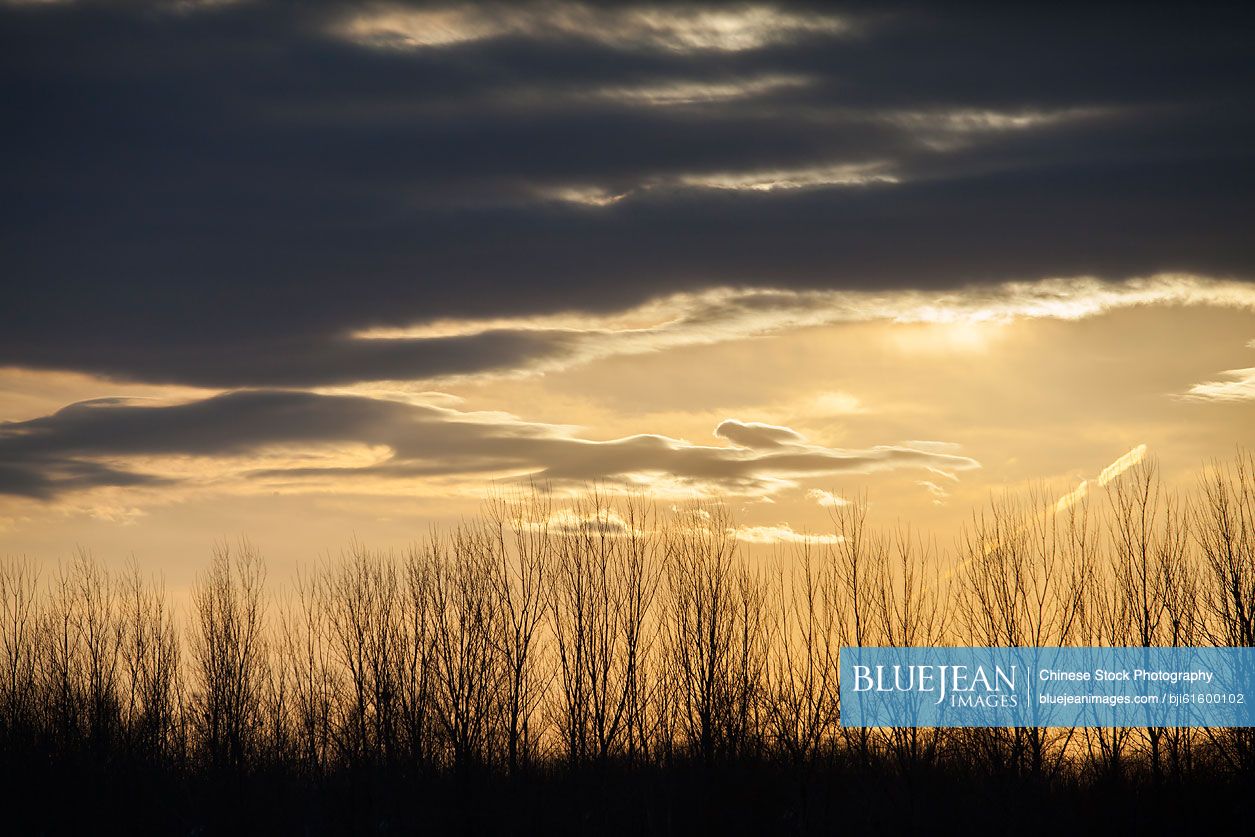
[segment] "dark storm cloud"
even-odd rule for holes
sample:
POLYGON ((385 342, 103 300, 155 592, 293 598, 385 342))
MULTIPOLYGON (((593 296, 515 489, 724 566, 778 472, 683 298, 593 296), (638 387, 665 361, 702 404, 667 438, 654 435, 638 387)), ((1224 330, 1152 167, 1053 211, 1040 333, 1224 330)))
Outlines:
MULTIPOLYGON (((952 453, 894 445, 845 451, 811 444, 787 428, 773 428, 777 444, 769 450, 695 445, 663 436, 640 435, 606 441, 581 439, 565 428, 521 422, 498 414, 467 413, 440 407, 367 398, 284 391, 244 391, 173 405, 157 405, 123 399, 102 399, 74 404, 48 416, 22 422, 0 423, 0 494, 48 499, 72 491, 101 486, 128 486, 171 481, 175 478, 111 466, 118 459, 170 456, 247 457, 279 446, 357 443, 388 448, 387 458, 375 464, 329 468, 290 467, 242 473, 253 478, 294 480, 327 476, 389 479, 515 473, 557 483, 622 482, 634 474, 662 474, 684 483, 716 485, 730 491, 762 491, 793 478, 905 468, 950 472, 980 467, 973 459, 952 453)), ((732 422, 747 429, 768 427, 732 422)))
MULTIPOLYGON (((318 386, 346 384, 368 379, 414 379, 504 371, 529 367, 551 360, 570 357, 578 342, 575 336, 559 330, 531 331, 493 330, 480 333, 416 339, 359 340, 333 335, 321 337, 305 334, 264 334, 240 341, 207 325, 209 333, 203 341, 170 339, 166 346, 114 344, 110 339, 98 346, 99 351, 83 358, 74 368, 109 376, 212 387, 310 385, 318 386)), ((57 366, 58 347, 44 345, 26 357, 28 364, 57 366)))
POLYGON ((256 1, 221 4, 60 3, 0 6, 0 154, 1 364, 83 370, 123 378, 232 386, 305 385, 497 371, 571 353, 570 335, 501 330, 485 336, 365 344, 347 339, 356 330, 455 316, 518 316, 567 309, 616 311, 656 295, 719 286, 810 288, 920 288, 1087 273, 1115 279, 1166 270, 1251 278, 1254 121, 1250 16, 1238 7, 1095 6, 1066 13, 1011 4, 930 10, 911 5, 741 7, 457 4, 452 17, 423 16, 435 6, 256 1))

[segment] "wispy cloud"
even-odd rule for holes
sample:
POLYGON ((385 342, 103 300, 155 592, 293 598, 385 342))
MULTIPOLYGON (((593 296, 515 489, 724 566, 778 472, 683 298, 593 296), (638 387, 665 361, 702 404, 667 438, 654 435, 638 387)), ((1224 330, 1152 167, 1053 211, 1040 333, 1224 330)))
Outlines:
MULTIPOLYGON (((1139 444, 1103 468, 1096 479, 1100 486, 1106 486, 1128 470, 1142 461, 1148 453, 1148 445, 1139 444)), ((1074 489, 1060 496, 1047 510, 1056 515, 1062 514, 1088 498, 1089 494, 1089 480, 1082 480, 1074 489)), ((945 578, 952 578, 968 566, 975 556, 969 556, 956 564, 945 574, 945 578)), ((1001 546, 1001 542, 993 542, 985 545, 985 555, 990 554, 1001 546)), ((1017 536, 1025 530, 1022 528, 1013 534, 1017 536)))
MULTIPOLYGON (((409 387, 436 388, 476 379, 549 373, 606 358, 638 355, 778 334, 810 327, 857 323, 926 324, 956 332, 956 340, 973 352, 983 351, 984 341, 969 338, 969 330, 1026 319, 1077 320, 1141 306, 1206 306, 1255 311, 1255 284, 1182 274, 1157 275, 1114 282, 1085 277, 969 287, 952 291, 806 291, 764 288, 718 288, 696 293, 669 294, 638 306, 603 314, 574 311, 507 317, 437 318, 400 327, 370 327, 332 336, 303 334, 284 339, 270 351, 246 342, 218 344, 214 350, 127 353, 119 365, 109 360, 99 372, 115 378, 223 389, 243 387, 339 388, 401 380, 409 387)), ((1198 385, 1192 395, 1235 398, 1246 391, 1242 380, 1198 385)), ((817 405, 833 414, 858 412, 858 401, 840 395, 817 405)), ((1232 376, 1244 378, 1246 370, 1233 370, 1232 376)))
POLYGON ((1148 451, 1147 445, 1139 444, 1118 458, 1101 471, 1097 478, 1098 485, 1105 487, 1119 476, 1145 459, 1148 451))
MULTIPOLYGON (((515 345, 514 364, 496 366, 486 362, 480 372, 550 371, 610 356, 649 353, 674 348, 736 340, 814 326, 877 321, 957 327, 1029 319, 1079 320, 1123 309, 1146 306, 1209 306, 1255 311, 1255 285, 1183 274, 1159 274, 1117 282, 1083 277, 971 287, 951 292, 796 291, 773 289, 718 289, 695 294, 677 294, 606 316, 572 313, 526 318, 497 318, 483 321, 446 319, 409 328, 376 328, 356 333, 359 342, 421 353, 426 340, 433 350, 447 351, 450 342, 459 340, 468 354, 475 355, 478 341, 515 345)), ((849 410, 857 405, 843 399, 830 405, 849 410)))
POLYGON ((633 105, 666 107, 734 101, 767 95, 789 89, 805 87, 810 81, 804 75, 766 74, 757 76, 717 80, 700 80, 677 78, 645 84, 594 87, 590 90, 577 90, 569 94, 573 97, 633 105))
POLYGON ((1061 496, 1057 501, 1055 505, 1055 512, 1060 513, 1065 511, 1085 499, 1088 495, 1088 488, 1089 484, 1088 480, 1082 480, 1075 489, 1061 496))
POLYGON ((787 522, 773 526, 740 526, 731 531, 737 539, 743 542, 755 544, 775 544, 790 543, 813 544, 834 544, 840 542, 841 536, 830 534, 824 534, 818 535, 795 531, 787 522))
POLYGON ((852 31, 850 20, 827 14, 797 14, 767 5, 653 7, 645 6, 618 8, 563 2, 555 3, 484 3, 417 9, 397 4, 377 3, 355 11, 333 24, 332 33, 363 45, 384 48, 434 49, 506 36, 524 36, 545 40, 577 39, 625 50, 738 52, 791 41, 813 34, 836 35, 852 31))
POLYGON ((950 496, 949 491, 944 487, 933 481, 927 480, 916 481, 916 485, 924 488, 932 498, 933 505, 944 505, 946 501, 950 496))
POLYGON ((802 166, 782 168, 705 171, 671 174, 651 174, 640 177, 635 182, 615 188, 589 183, 547 183, 534 185, 529 191, 539 199, 559 201, 593 207, 609 207, 626 199, 651 194, 697 190, 762 193, 820 188, 858 188, 899 183, 900 177, 885 160, 855 162, 812 163, 802 166))
POLYGON ((849 500, 832 492, 821 489, 809 489, 806 494, 807 498, 813 500, 822 507, 831 508, 845 506, 849 504, 849 500))
MULTIPOLYGON (((1226 370, 1220 373, 1221 379, 1201 382, 1192 386, 1185 395, 1188 398, 1211 401, 1238 401, 1255 400, 1255 367, 1226 370)), ((1255 340, 1247 344, 1247 348, 1255 348, 1255 340)))
MULTIPOLYGON (((1124 473, 1144 460, 1148 452, 1148 445, 1139 444, 1122 455, 1101 470, 1094 481, 1101 487, 1105 487, 1120 477, 1124 473)), ((1054 506, 1055 513, 1061 513, 1087 499, 1090 492, 1090 481, 1084 478, 1073 490, 1059 497, 1054 506)))
POLYGON ((452 407, 354 396, 285 391, 247 391, 171 405, 110 399, 75 404, 40 419, 0 424, 0 493, 46 499, 100 487, 158 485, 172 493, 177 486, 396 493, 422 482, 464 480, 478 487, 485 479, 536 480, 561 487, 598 483, 625 490, 649 489, 659 496, 691 497, 713 495, 768 496, 813 477, 912 469, 952 475, 980 467, 978 462, 953 450, 941 451, 894 444, 858 449, 833 448, 812 442, 791 428, 728 419, 716 430, 731 446, 703 445, 652 433, 603 440, 587 438, 577 428, 526 421, 505 413, 464 411, 452 407))
POLYGON ((1218 401, 1242 401, 1255 399, 1255 367, 1228 370, 1218 373, 1225 378, 1218 380, 1202 382, 1191 387, 1187 394, 1200 399, 1218 401))

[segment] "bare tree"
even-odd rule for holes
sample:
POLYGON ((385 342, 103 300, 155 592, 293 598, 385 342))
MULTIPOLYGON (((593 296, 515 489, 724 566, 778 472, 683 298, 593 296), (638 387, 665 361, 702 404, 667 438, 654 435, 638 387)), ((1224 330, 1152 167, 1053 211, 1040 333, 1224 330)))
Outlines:
POLYGON ((691 751, 709 766, 718 760, 739 756, 758 744, 763 678, 769 641, 767 635, 766 598, 761 577, 752 571, 738 552, 730 516, 722 506, 696 507, 678 517, 666 538, 666 618, 667 664, 671 666, 678 694, 680 723, 691 751))
POLYGON ((338 704, 339 676, 335 666, 329 622, 330 606, 323 572, 297 573, 293 600, 280 619, 281 641, 278 652, 280 665, 287 669, 292 688, 292 720, 296 759, 310 775, 318 775, 330 767, 334 709, 338 704))
MULTIPOLYGON (((1098 647, 1127 647, 1133 644, 1134 617, 1130 610, 1131 599, 1125 595, 1116 581, 1116 570, 1108 552, 1105 560, 1096 564, 1092 572, 1093 582, 1088 596, 1079 639, 1086 645, 1098 647)), ((1081 731, 1085 747, 1086 767, 1094 776, 1105 779, 1117 779, 1123 776, 1133 742, 1134 730, 1130 728, 1087 727, 1081 731)))
POLYGON ((121 607, 123 624, 122 656, 126 672, 127 693, 123 708, 125 725, 133 752, 147 761, 161 763, 176 745, 175 735, 180 709, 180 645, 172 610, 167 601, 164 587, 159 581, 145 581, 137 562, 133 560, 123 582, 121 607))
POLYGON ((1216 645, 1247 647, 1255 646, 1255 454, 1249 451, 1240 451, 1231 463, 1215 462, 1206 469, 1201 480, 1201 501, 1196 509, 1194 533, 1202 554, 1207 575, 1203 600, 1208 612, 1206 627, 1209 636, 1216 645))
POLYGON ((510 502, 499 499, 490 502, 485 509, 485 524, 493 559, 491 579, 502 620, 502 632, 499 650, 505 670, 504 705, 507 769, 512 775, 533 758, 538 737, 534 718, 549 678, 541 668, 541 627, 549 606, 547 576, 554 558, 554 541, 550 531, 551 503, 539 489, 533 487, 527 495, 510 502))
MULTIPOLYGON (((1185 611, 1193 586, 1187 519, 1179 497, 1163 490, 1156 461, 1148 458, 1109 483, 1107 494, 1111 508, 1110 538, 1114 593, 1121 600, 1116 611, 1128 623, 1130 644, 1143 647, 1179 644, 1191 618, 1185 611)), ((1152 776, 1157 781, 1163 776, 1163 741, 1168 731, 1151 725, 1142 730, 1152 776)), ((1180 757, 1181 736, 1171 736, 1175 759, 1180 757)))
POLYGON ((225 544, 215 547, 209 569, 192 593, 195 616, 191 641, 194 685, 193 709, 201 754, 211 769, 243 771, 251 767, 257 749, 267 665, 263 590, 265 574, 261 556, 244 540, 235 550, 225 544))
POLYGON ((869 523, 866 499, 834 507, 832 536, 793 544, 760 571, 723 505, 689 506, 661 519, 652 502, 595 490, 562 505, 543 489, 491 500, 477 517, 408 551, 403 561, 356 545, 298 577, 274 620, 268 620, 262 560, 248 544, 218 547, 192 593, 190 621, 178 623, 160 580, 143 577, 134 561, 124 574, 111 574, 82 550, 41 587, 32 561, 0 561, 0 744, 20 762, 28 753, 55 762, 149 766, 184 777, 244 775, 264 767, 269 775, 370 783, 385 775, 526 776, 525 788, 555 765, 667 768, 688 759, 707 766, 778 764, 800 781, 803 820, 811 774, 841 760, 907 773, 953 765, 994 774, 1016 772, 1043 780, 1178 777, 1219 763, 1236 772, 1255 767, 1255 739, 1245 730, 1015 728, 982 730, 856 729, 840 726, 838 652, 843 645, 1163 646, 1250 644, 1255 603, 1255 464, 1244 454, 1207 470, 1193 504, 1162 485, 1153 460, 1110 481, 1101 527, 1082 492, 1057 503, 1043 490, 997 496, 965 526, 947 576, 937 545, 905 525, 885 530, 869 523))
MULTIPOLYGON (((413 559, 428 562, 424 569, 432 634, 433 703, 455 770, 462 774, 488 762, 492 740, 494 713, 503 685, 503 667, 496 649, 502 620, 492 589, 491 551, 482 530, 467 523, 455 530, 448 541, 433 537, 424 553, 416 554, 413 559)), ((411 570, 412 578, 421 571, 411 570)))
POLYGON ((837 643, 836 610, 828 594, 831 589, 824 565, 816 558, 813 543, 803 542, 777 558, 776 579, 772 591, 773 626, 767 671, 767 717, 772 739, 796 766, 808 766, 837 723, 837 643))
MULTIPOLYGON (((922 540, 907 526, 899 526, 888 540, 887 559, 880 562, 876 591, 876 613, 880 636, 886 645, 900 647, 938 646, 945 642, 951 629, 950 614, 949 579, 942 577, 934 560, 933 543, 922 540)), ((891 728, 886 731, 887 749, 898 769, 905 772, 922 767, 935 766, 941 754, 944 735, 941 730, 912 726, 891 728)))
MULTIPOLYGON (((880 644, 876 614, 877 592, 888 559, 885 539, 867 525, 869 503, 866 494, 859 494, 851 500, 830 510, 835 541, 828 551, 829 566, 827 598, 834 612, 839 646, 859 647, 880 644)), ((874 741, 870 730, 864 727, 843 726, 840 730, 841 736, 860 764, 867 765, 872 758, 874 741)), ((839 668, 837 686, 839 690, 839 668)))
POLYGON ((32 743, 19 738, 28 738, 35 725, 38 691, 37 671, 39 666, 41 617, 38 598, 39 572, 34 562, 25 557, 6 557, 0 564, 0 662, 3 668, 0 690, 0 739, 14 747, 32 743))
MULTIPOLYGON (((1086 612, 1086 594, 1092 580, 1097 551, 1096 533, 1090 519, 1088 501, 1083 499, 1062 508, 1052 494, 1039 487, 1023 495, 1008 494, 990 499, 987 509, 973 514, 960 539, 956 577, 958 581, 957 605, 964 639, 974 645, 1022 647, 1061 646, 1072 644, 1080 635, 1086 612)), ((1010 729, 973 730, 967 739, 976 742, 995 769, 1009 768, 1037 775, 1052 773, 1060 767, 1074 731, 1032 727, 1010 729)))
POLYGON ((336 568, 328 568, 326 585, 329 629, 340 667, 346 674, 346 691, 349 701, 343 708, 340 743, 350 764, 385 763, 397 757, 401 687, 399 682, 404 658, 403 600, 395 564, 390 556, 375 554, 356 543, 336 568))
POLYGON ((624 610, 622 619, 626 706, 625 734, 628 762, 650 754, 652 738, 651 731, 657 722, 652 713, 652 697, 660 686, 661 678, 652 676, 648 665, 653 658, 657 631, 655 622, 651 618, 662 575, 661 538, 656 510, 643 497, 629 497, 620 504, 620 518, 623 529, 620 560, 623 577, 624 610))
POLYGON ((121 636, 122 628, 111 580, 86 551, 80 549, 68 565, 59 569, 50 603, 44 614, 43 637, 44 659, 43 670, 52 734, 62 747, 72 748, 85 744, 102 753, 113 745, 118 726, 120 703, 119 687, 121 636))
POLYGON ((652 516, 640 500, 629 498, 615 505, 595 489, 564 513, 555 536, 555 558, 551 575, 551 621, 558 667, 558 718, 567 759, 572 765, 588 761, 604 762, 613 757, 633 758, 647 746, 641 735, 647 723, 647 673, 642 666, 649 646, 648 613, 658 585, 658 540, 652 516))
POLYGON ((433 692, 435 625, 432 610, 435 599, 431 586, 434 573, 430 554, 418 549, 411 549, 405 560, 403 573, 405 592, 403 604, 404 624, 403 654, 399 676, 400 708, 409 762, 424 768, 433 767, 433 692))
POLYGON ((882 576, 886 553, 884 541, 867 526, 868 500, 864 493, 830 510, 836 537, 829 554, 831 568, 830 581, 833 585, 832 600, 839 609, 840 640, 842 644, 859 647, 876 643, 875 624, 876 588, 882 576))
MULTIPOLYGON (((1205 611, 1202 631, 1216 646, 1255 647, 1255 453, 1240 449, 1230 463, 1214 462, 1206 469, 1200 481, 1201 496, 1195 510, 1193 531, 1202 557, 1201 601, 1205 611)), ((1250 729, 1232 729, 1209 734, 1225 761, 1231 768, 1248 774, 1255 770, 1255 736, 1250 729)))

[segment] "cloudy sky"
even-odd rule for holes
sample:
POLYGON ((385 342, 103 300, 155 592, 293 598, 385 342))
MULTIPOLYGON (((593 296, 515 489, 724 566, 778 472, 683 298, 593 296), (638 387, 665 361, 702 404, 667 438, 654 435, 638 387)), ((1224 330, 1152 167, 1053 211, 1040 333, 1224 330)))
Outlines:
POLYGON ((473 510, 488 488, 539 479, 554 490, 647 490, 668 502, 718 495, 732 504, 747 542, 782 541, 823 530, 830 505, 865 489, 883 519, 909 519, 945 535, 993 490, 1043 479, 1067 492, 1128 453, 1155 455, 1173 480, 1255 438, 1255 68, 1251 16, 1239 8, 1097 5, 1064 14, 1047 6, 870 4, 339 3, 334 1, 0 2, 0 276, 0 549, 57 559, 78 545, 163 566, 176 583, 199 567, 215 539, 245 534, 282 562, 337 549, 352 537, 393 546, 473 510))

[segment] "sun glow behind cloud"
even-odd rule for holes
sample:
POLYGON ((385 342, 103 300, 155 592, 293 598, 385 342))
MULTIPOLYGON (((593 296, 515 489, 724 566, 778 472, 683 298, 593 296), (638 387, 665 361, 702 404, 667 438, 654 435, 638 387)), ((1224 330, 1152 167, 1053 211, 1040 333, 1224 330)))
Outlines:
POLYGON ((937 325, 995 323, 1026 319, 1077 320, 1120 309, 1156 305, 1210 306, 1255 311, 1255 288, 1247 283, 1183 274, 1168 273, 1120 281, 1109 281, 1087 276, 969 287, 952 291, 792 291, 768 288, 720 289, 661 297, 641 306, 604 316, 572 312, 531 317, 505 317, 483 320, 447 318, 410 327, 378 327, 354 333, 357 339, 391 339, 470 335, 493 329, 568 329, 573 331, 654 333, 668 325, 686 325, 716 330, 742 318, 737 324, 749 331, 846 322, 886 321, 937 325))
POLYGON ((984 351, 1001 332, 1001 326, 1020 320, 1080 320, 1120 310, 1150 306, 1205 306, 1255 311, 1255 288, 1246 283, 1181 274, 1158 274, 1124 281, 1106 281, 1089 277, 1006 283, 935 293, 912 290, 884 292, 844 291, 798 291, 774 289, 721 289, 665 296, 634 308, 606 315, 569 312, 533 317, 474 319, 445 319, 399 327, 377 327, 356 332, 351 337, 360 341, 486 340, 503 334, 525 334, 543 349, 531 360, 522 356, 506 373, 551 372, 605 357, 633 355, 782 333, 792 330, 845 323, 886 322, 919 327, 892 335, 908 350, 984 351))
MULTIPOLYGON (((830 473, 868 474, 900 468, 918 468, 950 481, 975 462, 947 443, 910 441, 845 449, 815 444, 791 423, 726 420, 714 432, 726 445, 695 444, 680 437, 646 433, 598 438, 579 426, 530 421, 505 410, 466 409, 459 397, 421 382, 369 383, 318 389, 332 404, 337 396, 413 408, 421 418, 410 431, 401 423, 349 429, 347 438, 317 439, 292 445, 266 438, 239 451, 130 451, 120 456, 105 444, 49 460, 53 472, 89 485, 127 472, 184 490, 216 489, 241 492, 332 493, 343 491, 382 496, 437 493, 464 494, 471 481, 541 478, 576 486, 587 480, 611 479, 626 491, 647 490, 667 499, 709 498, 727 494, 758 499, 778 498, 830 473), (468 435, 452 437, 456 459, 443 463, 439 447, 406 452, 408 434, 443 433, 462 427, 468 435), (107 469, 99 476, 73 470, 87 463, 107 469)), ((1019 319, 1079 320, 1110 311, 1168 305, 1215 306, 1255 311, 1255 296, 1245 285, 1174 274, 1118 283, 1081 279, 1004 285, 961 293, 788 292, 770 289, 724 290, 670 296, 615 314, 555 313, 544 317, 438 321, 411 329, 377 330, 354 337, 361 342, 473 337, 486 329, 560 334, 575 350, 512 374, 564 370, 581 362, 738 341, 822 325, 881 322, 893 340, 910 331, 930 336, 909 346, 910 355, 932 354, 940 344, 975 353, 1019 319)), ((862 398, 840 390, 826 390, 790 402, 791 408, 818 419, 847 421, 869 415, 862 398)), ((72 408, 69 414, 82 417, 135 407, 139 402, 100 400, 72 408)), ((932 477, 912 481, 938 506, 954 492, 944 481, 932 477)), ((1102 486, 1147 453, 1144 445, 1129 452, 1096 478, 1102 486)), ((150 401, 152 410, 198 404, 203 395, 150 401)), ((1086 495, 1083 486, 1057 502, 1060 512, 1086 495)), ((840 505, 840 495, 807 494, 822 505, 840 505)), ((10 425, 11 444, 21 444, 16 425, 10 425)))
MULTIPOLYGON (((1002 428, 1005 410, 966 431, 952 421, 938 425, 936 392, 911 405, 872 385, 886 372, 873 366, 856 376, 798 380, 785 399, 761 398, 762 409, 718 411, 693 430, 671 424, 682 412, 615 419, 622 430, 608 431, 579 409, 548 414, 562 424, 532 420, 529 408, 541 411, 549 380, 604 374, 596 368, 499 386, 486 377, 473 386, 432 389, 429 382, 386 382, 320 389, 319 396, 357 398, 414 409, 425 418, 410 428, 401 423, 380 436, 371 431, 357 440, 258 445, 243 452, 89 454, 91 461, 163 480, 151 486, 109 487, 67 493, 47 508, 98 525, 147 526, 172 514, 171 506, 191 507, 237 496, 271 504, 282 497, 376 509, 399 520, 435 503, 474 503, 488 484, 510 485, 537 479, 549 482, 555 498, 579 498, 591 480, 607 479, 610 493, 644 492, 666 502, 733 500, 739 507, 736 539, 750 546, 822 544, 826 514, 870 486, 879 514, 950 521, 1007 477, 995 459, 976 454, 992 450, 988 427, 1002 428), (420 453, 398 452, 408 439, 443 433, 447 425, 488 430, 487 449, 527 452, 523 461, 481 457, 481 444, 435 442, 420 453), (970 456, 998 469, 992 474, 955 468, 935 454, 970 456), (874 443, 887 429, 903 438, 888 460, 874 443), (507 400, 502 392, 516 387, 537 397, 507 400), (855 458, 823 459, 840 450, 855 458), (798 457, 819 456, 813 469, 798 457), (482 409, 495 402, 506 409, 482 409)), ((712 341, 691 360, 693 374, 729 367, 746 374, 745 359, 779 352, 782 358, 821 357, 829 344, 833 361, 824 365, 840 373, 861 344, 898 366, 913 357, 923 381, 953 362, 921 343, 895 355, 895 335, 901 330, 990 329, 1006 338, 996 357, 1022 351, 1046 335, 1076 334, 1052 325, 1028 339, 1016 338, 1015 320, 997 320, 974 308, 970 321, 944 314, 940 324, 885 319, 797 334, 775 345, 734 336, 712 341)), ((583 314, 554 314, 544 326, 581 334, 593 319, 633 333, 673 327, 690 319, 717 333, 726 323, 698 306, 680 315, 665 301, 602 319, 583 314)), ((1053 501, 1060 514, 1090 495, 1100 484, 1095 473, 1087 483, 1053 501)), ((160 410, 205 399, 203 394, 134 402, 160 410)), ((1174 316, 1137 303, 1123 308, 1126 320, 1174 316)), ((1140 455, 1136 446, 1102 471, 1108 481, 1140 455)), ((128 405, 115 399, 80 408, 89 417, 128 405)), ((762 298, 777 302, 773 294, 733 297, 750 313, 762 298)), ((16 504, 6 518, 32 516, 34 507, 16 504)), ((449 321, 435 327, 455 334, 466 321, 449 321)), ((673 364, 665 348, 649 364, 673 364)), ((981 360, 969 370, 973 380, 991 361, 981 360)), ((1043 476, 1040 464, 1018 473, 1043 476)), ((1106 325, 1094 324, 1086 333, 1101 335, 1106 325)), ((1189 316, 1201 323, 1208 315, 1200 309, 1189 316)), ((636 385, 628 379, 621 386, 630 394, 636 385)), ((753 390, 756 378, 748 377, 742 385, 753 390)), ((688 378, 686 365, 674 372, 688 378)))

